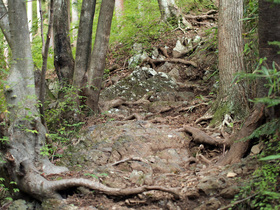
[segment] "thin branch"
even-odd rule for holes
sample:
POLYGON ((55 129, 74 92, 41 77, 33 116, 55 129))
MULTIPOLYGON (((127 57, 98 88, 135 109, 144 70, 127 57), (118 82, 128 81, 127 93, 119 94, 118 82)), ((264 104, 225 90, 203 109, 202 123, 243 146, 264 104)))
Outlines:
MULTIPOLYGON (((53 23, 53 7, 54 1, 52 0, 50 2, 50 16, 48 29, 46 42, 45 44, 43 54, 42 52, 43 62, 41 75, 40 92, 39 99, 41 103, 40 110, 42 124, 46 126, 45 123, 44 114, 44 110, 45 92, 45 76, 47 68, 48 53, 50 41, 51 36, 51 32, 53 23)), ((43 23, 42 26, 40 27, 43 27, 43 23)), ((41 18, 42 20, 42 15, 41 18)), ((43 37, 43 34, 42 35, 43 37)))
POLYGON ((41 30, 42 46, 42 56, 44 54, 45 48, 44 34, 43 27, 44 26, 43 21, 43 17, 41 4, 41 0, 39 0, 39 5, 40 17, 41 27, 40 26, 41 30))
POLYGON ((220 210, 225 210, 232 207, 245 201, 251 199, 251 198, 256 196, 258 193, 256 193, 248 197, 243 199, 230 204, 224 207, 217 209, 220 210))

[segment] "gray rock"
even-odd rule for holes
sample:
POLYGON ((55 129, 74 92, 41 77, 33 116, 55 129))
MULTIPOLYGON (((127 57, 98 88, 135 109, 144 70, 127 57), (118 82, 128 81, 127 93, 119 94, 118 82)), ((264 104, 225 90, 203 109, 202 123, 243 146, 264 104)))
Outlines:
POLYGON ((226 187, 226 183, 225 179, 216 177, 204 177, 206 178, 202 179, 198 185, 198 189, 202 191, 207 195, 211 195, 218 192, 219 189, 226 187))
POLYGON ((188 52, 188 48, 182 44, 180 40, 177 40, 176 45, 172 52, 174 58, 179 58, 181 57, 188 52))
POLYGON ((141 185, 144 183, 144 175, 143 171, 139 171, 133 170, 131 174, 130 175, 129 179, 132 183, 136 184, 141 185))
POLYGON ((200 206, 195 208, 194 210, 215 210, 219 209, 220 205, 221 207, 221 202, 216 198, 213 197, 211 198, 205 203, 201 205, 200 206))
POLYGON ((174 64, 167 62, 166 62, 158 68, 157 71, 160 72, 168 73, 169 72, 174 68, 174 64))
POLYGON ((235 195, 240 191, 238 187, 236 186, 232 186, 228 187, 224 189, 220 192, 220 196, 227 199, 231 199, 234 198, 235 195))
POLYGON ((176 89, 177 85, 172 79, 171 77, 166 74, 161 72, 157 72, 153 69, 144 67, 140 68, 138 67, 133 71, 131 75, 126 78, 107 88, 103 91, 100 96, 103 101, 111 100, 117 97, 122 97, 129 101, 137 100, 144 96, 147 93, 152 91, 155 92, 164 92, 174 90, 176 89))
POLYGON ((173 202, 172 201, 168 201, 166 205, 166 208, 169 210, 180 210, 182 209, 173 202))
POLYGON ((140 43, 135 43, 134 42, 133 47, 134 52, 138 53, 138 54, 142 53, 143 49, 143 45, 140 43))
POLYGON ((178 69, 176 68, 174 68, 167 74, 172 77, 176 80, 178 81, 180 78, 180 73, 178 69))

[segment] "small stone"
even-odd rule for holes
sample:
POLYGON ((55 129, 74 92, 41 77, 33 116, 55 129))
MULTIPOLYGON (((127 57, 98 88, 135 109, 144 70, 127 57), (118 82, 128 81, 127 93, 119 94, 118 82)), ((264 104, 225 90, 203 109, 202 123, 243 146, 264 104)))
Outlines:
POLYGON ((234 170, 235 172, 235 173, 239 174, 243 174, 241 173, 243 172, 241 168, 238 168, 234 170))
POLYGON ((233 172, 228 172, 227 176, 228 178, 232 178, 237 176, 237 174, 233 172))

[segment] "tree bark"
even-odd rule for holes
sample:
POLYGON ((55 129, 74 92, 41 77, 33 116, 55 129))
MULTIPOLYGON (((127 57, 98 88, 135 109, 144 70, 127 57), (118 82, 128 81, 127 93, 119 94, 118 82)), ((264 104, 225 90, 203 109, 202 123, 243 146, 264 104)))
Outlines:
POLYGON ((10 29, 8 16, 8 12, 6 7, 3 1, 4 0, 0 0, 0 27, 9 45, 11 45, 11 40, 10 29))
POLYGON ((32 22, 33 24, 32 20, 33 22, 32 14, 33 16, 32 7, 33 2, 31 1, 27 1, 27 12, 28 22, 29 32, 30 42, 32 42, 32 31, 31 33, 32 29, 32 22))
POLYGON ((72 30, 73 46, 76 47, 77 45, 77 34, 78 30, 77 28, 79 19, 78 12, 78 1, 76 0, 72 0, 72 7, 71 12, 72 10, 71 16, 72 30))
POLYGON ((74 68, 74 60, 72 55, 71 44, 70 44, 68 14, 69 0, 55 0, 54 7, 54 23, 53 27, 54 31, 54 63, 56 72, 59 80, 62 86, 68 85, 72 83, 74 68))
MULTIPOLYGON (((39 108, 41 116, 41 120, 42 124, 46 126, 44 112, 44 107, 46 90, 46 86, 45 79, 47 68, 48 55, 50 43, 51 34, 53 23, 53 6, 54 0, 50 0, 50 13, 48 29, 47 35, 46 42, 44 42, 43 33, 43 25, 42 28, 42 46, 43 44, 42 51, 42 55, 43 61, 41 74, 40 85, 39 100, 41 104, 40 108, 39 108)), ((43 16, 39 17, 42 21, 43 24, 43 16)))
POLYGON ((83 0, 80 18, 80 22, 79 26, 77 43, 76 54, 75 68, 74 70, 73 85, 80 90, 80 89, 85 87, 86 81, 85 75, 87 71, 90 62, 90 58, 92 47, 92 28, 95 11, 96 0, 83 0))
MULTIPOLYGON (((280 65, 280 54, 276 53, 280 50, 279 46, 271 45, 267 42, 280 41, 280 32, 279 34, 280 28, 280 4, 271 2, 264 0, 259 0, 259 29, 258 34, 259 32, 259 52, 260 58, 267 58, 266 62, 267 68, 272 68, 273 61, 280 65)), ((264 79, 258 80, 258 85, 257 87, 258 91, 257 96, 258 98, 262 97, 266 97, 268 94, 268 89, 264 85, 268 82, 264 79)))
POLYGON ((176 17, 176 10, 177 12, 175 1, 173 0, 158 0, 159 7, 161 14, 161 18, 166 22, 168 22, 169 19, 173 17, 176 17))
MULTIPOLYGON (((31 171, 23 171, 23 162, 27 161, 40 168, 43 173, 50 173, 66 171, 66 168, 62 167, 62 168, 53 166, 46 157, 40 157, 40 148, 45 144, 45 137, 46 131, 40 121, 39 113, 36 107, 37 102, 35 92, 33 63, 30 44, 26 10, 26 0, 8 0, 10 30, 12 39, 11 42, 12 58, 13 62, 11 63, 10 74, 7 79, 7 83, 5 91, 5 95, 8 105, 10 113, 10 126, 8 130, 9 138, 9 144, 5 152, 5 157, 7 161, 6 167, 11 178, 16 181, 20 190, 30 194, 34 190, 28 187, 30 183, 26 182, 29 175, 33 173, 38 173, 38 169, 31 171)), ((32 184, 41 184, 36 182, 32 184)))
MULTIPOLYGON (((118 24, 119 24, 121 17, 123 16, 124 12, 124 0, 116 0, 115 3, 115 13, 118 24)), ((121 25, 117 25, 119 26, 121 25)))
POLYGON ((242 88, 241 83, 236 83, 233 81, 236 74, 244 69, 243 58, 243 52, 242 29, 243 7, 243 0, 220 0, 219 15, 218 41, 219 57, 218 56, 219 64, 218 69, 219 67, 220 84, 218 96, 219 106, 223 103, 227 104, 229 112, 241 107, 247 103, 244 99, 245 92, 242 88))
POLYGON ((96 35, 93 51, 89 68, 88 77, 88 82, 87 105, 94 111, 98 111, 98 107, 99 97, 103 76, 105 65, 107 48, 108 48, 112 19, 114 10, 115 0, 103 0, 101 6, 96 35))

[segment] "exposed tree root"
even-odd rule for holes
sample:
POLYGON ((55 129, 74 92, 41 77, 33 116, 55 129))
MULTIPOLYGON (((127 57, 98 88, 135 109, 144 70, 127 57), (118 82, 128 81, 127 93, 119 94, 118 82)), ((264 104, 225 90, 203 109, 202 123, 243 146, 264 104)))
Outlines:
POLYGON ((211 15, 206 14, 204 15, 196 15, 198 16, 192 15, 184 15, 184 18, 189 20, 193 20, 200 21, 211 19, 215 21, 216 19, 216 17, 215 16, 210 14, 211 15))
POLYGON ((185 125, 184 127, 178 130, 178 131, 190 133, 192 135, 193 139, 196 143, 212 145, 217 146, 221 146, 225 144, 227 142, 223 140, 218 140, 214 138, 213 138, 204 132, 196 128, 185 125))
POLYGON ((123 163, 131 161, 140 161, 146 163, 148 163, 148 161, 140 157, 129 157, 131 158, 127 158, 116 162, 112 164, 111 165, 111 166, 115 166, 120 164, 123 163))
POLYGON ((195 123, 196 124, 200 123, 200 122, 209 120, 213 118, 213 115, 208 115, 201 117, 196 120, 195 123))
POLYGON ((169 56, 166 48, 162 47, 159 47, 159 49, 166 58, 169 58, 169 56))
POLYGON ((239 162, 241 158, 242 158, 249 148, 250 140, 242 141, 243 138, 248 137, 251 133, 252 135, 253 131, 261 125, 264 115, 264 105, 263 107, 257 108, 253 111, 253 112, 246 120, 243 126, 239 132, 235 135, 231 136, 230 141, 232 144, 229 151, 224 158, 221 158, 218 162, 219 165, 225 165, 234 163, 239 162))
POLYGON ((206 103, 200 103, 198 104, 186 107, 183 107, 178 110, 179 112, 188 111, 186 112, 191 112, 196 108, 203 105, 207 106, 210 104, 206 103))
POLYGON ((82 178, 66 179, 54 181, 48 181, 42 176, 38 172, 33 165, 32 161, 24 161, 20 164, 22 164, 22 171, 21 178, 20 182, 25 183, 20 189, 31 195, 35 198, 41 201, 51 198, 62 199, 58 191, 67 189, 73 187, 77 187, 81 186, 103 193, 107 195, 118 196, 124 196, 137 194, 152 190, 157 190, 170 193, 177 199, 179 199, 182 197, 180 193, 180 188, 167 188, 159 186, 144 186, 133 188, 123 188, 125 189, 118 188, 114 188, 108 187, 100 183, 95 181, 82 178))
POLYGON ((168 62, 179 63, 185 64, 187 65, 191 65, 195 67, 199 67, 198 66, 195 62, 191 61, 188 61, 184 59, 174 58, 169 58, 161 60, 159 59, 155 59, 148 58, 144 59, 140 65, 140 66, 144 64, 143 63, 147 62, 151 64, 154 70, 156 67, 156 63, 168 62))

